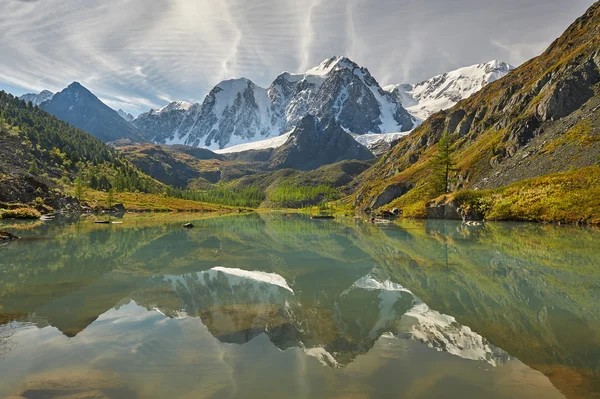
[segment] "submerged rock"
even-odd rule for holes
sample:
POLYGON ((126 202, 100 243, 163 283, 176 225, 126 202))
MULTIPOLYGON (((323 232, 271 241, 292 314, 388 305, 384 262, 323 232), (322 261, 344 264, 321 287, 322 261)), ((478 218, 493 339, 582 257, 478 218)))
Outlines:
POLYGON ((40 373, 29 378, 25 385, 24 390, 19 394, 23 397, 28 398, 124 398, 137 397, 136 393, 131 390, 118 374, 114 372, 94 370, 85 370, 66 369, 56 371, 40 373))
POLYGON ((11 241, 19 239, 20 237, 14 235, 8 232, 4 231, 0 231, 0 241, 11 241))

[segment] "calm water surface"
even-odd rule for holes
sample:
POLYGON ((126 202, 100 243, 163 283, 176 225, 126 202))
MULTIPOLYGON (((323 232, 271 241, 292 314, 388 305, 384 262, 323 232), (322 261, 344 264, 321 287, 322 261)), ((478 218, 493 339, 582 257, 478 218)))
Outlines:
POLYGON ((474 228, 451 222, 402 222, 392 227, 376 227, 351 218, 319 222, 299 215, 266 214, 195 220, 196 229, 182 229, 182 216, 166 217, 126 216, 122 224, 96 225, 90 220, 69 220, 0 226, 25 238, 0 247, 0 397, 43 398, 594 398, 600 397, 600 231, 591 229, 524 224, 490 224, 474 228))

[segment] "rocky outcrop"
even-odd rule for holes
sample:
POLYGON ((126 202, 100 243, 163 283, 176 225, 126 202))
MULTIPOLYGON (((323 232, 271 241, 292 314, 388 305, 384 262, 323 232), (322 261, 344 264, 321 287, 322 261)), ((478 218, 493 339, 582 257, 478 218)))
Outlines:
POLYGON ((0 231, 0 242, 3 241, 13 241, 19 239, 19 237, 12 234, 8 232, 4 231, 0 231))
POLYGON ((405 194, 413 188, 412 184, 406 183, 401 183, 397 184, 394 184, 387 187, 373 200, 369 207, 372 209, 377 209, 389 203, 405 194))
POLYGON ((483 220, 483 215, 472 207, 459 204, 457 201, 443 197, 441 199, 435 200, 429 203, 426 208, 426 215, 428 219, 458 220, 469 221, 476 221, 483 220))
POLYGON ((334 122, 325 125, 314 116, 309 115, 304 118, 294 130, 284 145, 276 149, 270 157, 269 164, 272 169, 279 169, 288 168, 300 170, 313 170, 325 165, 345 160, 368 160, 373 158, 372 153, 365 147, 354 140, 341 126, 334 122))

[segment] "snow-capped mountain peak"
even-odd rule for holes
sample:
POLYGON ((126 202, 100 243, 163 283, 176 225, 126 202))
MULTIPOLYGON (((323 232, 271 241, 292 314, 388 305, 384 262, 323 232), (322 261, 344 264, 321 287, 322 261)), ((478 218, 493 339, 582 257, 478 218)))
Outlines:
POLYGON ((135 118, 132 114, 128 113, 121 109, 120 108, 117 112, 119 116, 120 116, 124 119, 129 122, 132 122, 135 118))
POLYGON ((33 105, 38 106, 42 103, 46 101, 51 100, 54 95, 54 93, 47 90, 44 90, 39 93, 28 93, 21 96, 18 98, 20 99, 27 102, 31 102, 33 105))
POLYGON ((157 110, 154 110, 155 114, 156 113, 175 111, 182 110, 187 111, 192 105, 191 103, 184 101, 174 101, 163 107, 157 110))
POLYGON ((360 67, 346 57, 331 57, 303 74, 281 73, 267 89, 258 86, 246 78, 233 79, 220 82, 208 94, 202 104, 195 104, 177 112, 152 111, 141 115, 132 123, 147 134, 147 138, 155 142, 184 144, 219 149, 271 138, 292 130, 308 113, 326 122, 334 121, 347 130, 357 134, 408 131, 414 127, 416 120, 404 109, 396 96, 383 90, 367 69, 360 67))
POLYGON ((322 76, 327 75, 334 70, 340 68, 344 68, 348 69, 352 72, 355 68, 359 68, 359 66, 347 57, 339 56, 332 56, 322 62, 317 66, 310 69, 306 71, 305 75, 311 75, 322 76))
POLYGON ((397 96, 408 111, 413 115, 423 120, 438 111, 450 108, 461 100, 469 97, 490 83, 503 77, 515 68, 504 62, 494 60, 487 63, 473 65, 442 74, 416 84, 405 84, 386 86, 385 90, 397 96))

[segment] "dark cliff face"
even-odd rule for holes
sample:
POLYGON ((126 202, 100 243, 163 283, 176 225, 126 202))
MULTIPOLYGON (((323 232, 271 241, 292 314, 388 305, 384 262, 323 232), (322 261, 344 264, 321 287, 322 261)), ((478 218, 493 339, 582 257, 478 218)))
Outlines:
POLYGON ((600 2, 597 2, 540 56, 529 61, 499 80, 490 84, 473 96, 460 102, 451 109, 434 114, 410 135, 404 138, 371 169, 362 176, 355 204, 366 207, 389 186, 405 182, 416 187, 424 185, 429 175, 427 160, 437 152, 437 143, 445 131, 450 134, 459 172, 453 189, 468 188, 491 188, 503 186, 524 179, 591 165, 598 162, 600 149, 600 2))
POLYGON ((324 124, 316 117, 309 115, 302 119, 283 146, 275 150, 269 161, 271 168, 289 168, 301 170, 312 170, 324 165, 352 159, 357 160, 365 160, 372 159, 373 155, 365 147, 358 143, 336 123, 332 122, 324 124))
POLYGON ((62 91, 54 95, 51 100, 43 102, 40 106, 43 110, 72 125, 93 135, 102 141, 109 142, 124 138, 137 142, 145 141, 135 127, 125 120, 115 111, 103 103, 93 94, 79 83, 75 82, 62 91))

